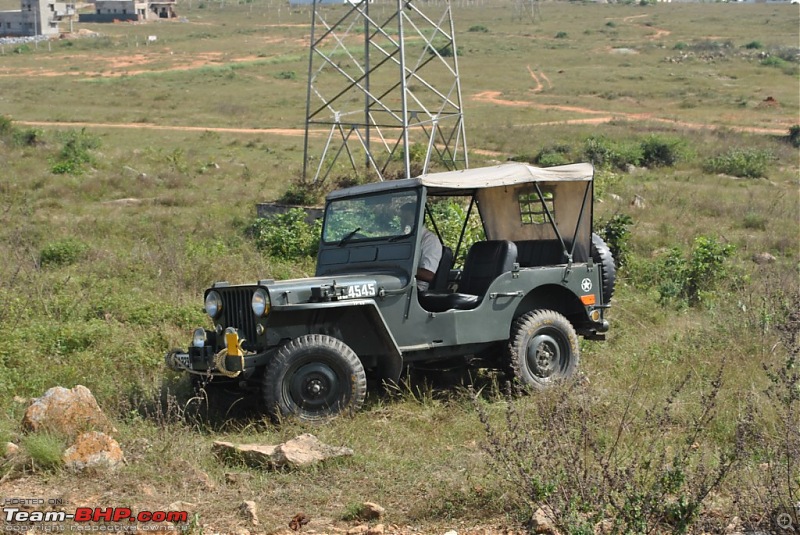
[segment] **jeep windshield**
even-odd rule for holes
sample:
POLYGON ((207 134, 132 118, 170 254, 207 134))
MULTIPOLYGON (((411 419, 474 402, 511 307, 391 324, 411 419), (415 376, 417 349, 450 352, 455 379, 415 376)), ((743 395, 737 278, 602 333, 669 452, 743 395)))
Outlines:
POLYGON ((414 214, 417 210, 419 194, 417 190, 404 190, 387 192, 354 198, 337 199, 329 202, 326 209, 322 238, 325 243, 343 245, 352 242, 400 237, 412 234, 414 230, 413 223, 404 222, 401 215, 403 207, 410 204, 414 207, 414 214))

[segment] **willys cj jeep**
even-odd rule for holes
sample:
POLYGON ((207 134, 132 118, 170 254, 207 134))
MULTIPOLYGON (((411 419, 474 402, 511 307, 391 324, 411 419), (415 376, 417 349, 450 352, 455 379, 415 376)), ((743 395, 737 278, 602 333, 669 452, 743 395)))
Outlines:
MULTIPOLYGON (((540 389, 575 372, 579 357, 578 335, 591 340, 603 340, 609 325, 605 317, 613 291, 615 271, 610 251, 593 230, 593 168, 589 163, 538 169, 518 162, 498 166, 429 174, 415 178, 366 184, 331 192, 327 197, 315 278, 278 281, 270 279, 240 286, 219 281, 205 291, 205 308, 213 327, 196 329, 189 351, 175 350, 166 355, 169 367, 246 389, 260 387, 265 407, 273 415, 315 420, 360 408, 365 398, 368 376, 379 381, 398 381, 405 367, 452 367, 456 364, 502 370, 521 384, 540 389), (468 201, 466 219, 479 217, 486 239, 472 243, 461 266, 454 266, 452 249, 446 246, 429 289, 420 292, 416 281, 424 223, 440 236, 431 206, 449 196, 468 201), (413 224, 401 223, 400 211, 410 203, 415 207, 413 224)), ((465 220, 454 256, 458 257, 467 224, 465 220)))

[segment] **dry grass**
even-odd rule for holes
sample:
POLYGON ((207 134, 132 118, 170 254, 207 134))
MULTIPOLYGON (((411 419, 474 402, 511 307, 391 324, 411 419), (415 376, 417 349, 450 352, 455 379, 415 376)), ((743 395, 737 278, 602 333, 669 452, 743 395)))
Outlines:
MULTIPOLYGON (((270 3, 199 4, 179 8, 187 22, 89 26, 105 37, 58 42, 18 55, 4 48, 0 85, 26 89, 0 92, 0 115, 11 115, 20 129, 35 128, 42 144, 23 147, 0 135, 0 255, 0 400, 9 409, 0 422, 0 440, 21 441, 18 425, 24 407, 13 396, 37 396, 53 385, 87 384, 116 422, 129 463, 114 475, 88 477, 0 465, 2 495, 67 496, 70 504, 165 509, 177 501, 191 502, 200 519, 196 532, 271 532, 285 527, 292 515, 303 510, 321 533, 354 525, 341 519, 361 501, 376 501, 387 508, 386 522, 432 534, 475 526, 521 526, 525 519, 524 497, 487 463, 484 432, 469 395, 454 389, 382 397, 373 391, 363 412, 320 427, 274 426, 252 410, 227 422, 198 420, 182 415, 190 392, 162 370, 162 354, 171 347, 186 346, 192 328, 205 322, 200 306, 203 289, 214 280, 242 281, 313 274, 313 258, 295 263, 262 255, 242 232, 254 215, 253 203, 278 197, 301 169, 302 138, 270 133, 86 127, 101 142, 83 175, 53 175, 51 163, 62 147, 57 127, 24 125, 25 120, 232 128, 301 128, 303 120, 308 12, 270 3), (328 443, 354 448, 354 458, 299 472, 272 473, 219 463, 209 452, 213 440, 276 442, 309 430, 328 443), (41 265, 41 251, 58 246, 75 249, 74 263, 41 265), (248 498, 258 503, 262 525, 249 527, 235 510, 248 498), (180 401, 161 411, 161 395, 167 385, 180 401), (119 63, 131 55, 142 55, 137 64, 119 63), (142 45, 150 34, 159 34, 157 44, 142 45), (105 96, 127 99, 124 107, 105 96), (226 473, 246 474, 235 482, 226 473)), ((683 139, 689 150, 675 167, 618 172, 603 185, 603 201, 596 206, 597 221, 621 212, 633 217, 630 270, 623 270, 611 313, 612 329, 606 344, 583 343, 582 373, 614 422, 627 410, 659 405, 688 373, 693 377, 676 405, 681 416, 693 414, 722 360, 726 361, 714 419, 708 426, 702 447, 726 448, 745 414, 767 429, 779 430, 780 409, 765 392, 771 383, 761 364, 779 367, 786 358, 777 329, 792 309, 798 286, 798 154, 778 135, 742 134, 731 127, 752 127, 786 132, 800 110, 796 76, 760 63, 744 45, 756 40, 769 47, 797 46, 797 6, 704 4, 650 6, 541 4, 542 21, 517 18, 512 5, 492 3, 455 9, 469 146, 496 151, 501 155, 472 154, 473 165, 564 143, 578 151, 588 136, 602 134, 611 142, 637 142, 651 134, 683 139), (636 276, 674 246, 686 252, 700 234, 737 246, 727 276, 701 307, 659 303, 658 289, 636 276), (764 180, 706 175, 702 162, 732 147, 752 147, 775 154, 764 180), (700 57, 706 41, 734 43, 721 57, 700 57), (773 264, 755 265, 751 255, 765 251, 777 257, 773 264), (561 124, 568 119, 612 118, 608 124, 561 124), (488 90, 516 106, 475 98, 488 90), (696 54, 675 64, 666 59, 688 50, 696 54), (629 206, 636 194, 646 201, 643 210, 629 206), (488 32, 465 31, 480 23, 488 32), (761 105, 771 95, 780 105, 761 105)), ((701 529, 718 532, 736 515, 765 530, 770 513, 753 495, 734 506, 735 488, 727 482, 708 498, 701 529)), ((768 488, 759 471, 767 453, 754 447, 731 482, 743 477, 755 491, 768 488)), ((491 418, 502 419, 507 403, 488 385, 482 395, 491 418)), ((520 413, 539 410, 545 401, 534 396, 513 402, 520 413)), ((677 438, 690 426, 678 423, 672 431, 677 438)), ((256 399, 235 406, 257 408, 256 399)), ((777 448, 775 433, 764 435, 777 448)))

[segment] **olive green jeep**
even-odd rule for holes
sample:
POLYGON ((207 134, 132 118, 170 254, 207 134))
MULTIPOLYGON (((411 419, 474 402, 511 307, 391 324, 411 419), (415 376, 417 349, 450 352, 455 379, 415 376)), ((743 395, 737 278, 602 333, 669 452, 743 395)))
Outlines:
POLYGON ((205 307, 212 327, 196 329, 188 351, 174 350, 167 354, 168 367, 243 389, 260 388, 264 406, 272 415, 314 420, 358 409, 365 399, 368 377, 377 381, 398 381, 404 369, 464 366, 503 370, 521 384, 540 389, 575 372, 579 358, 578 336, 602 341, 609 326, 605 317, 614 288, 614 261, 604 242, 592 232, 593 206, 593 168, 589 163, 538 169, 518 162, 491 167, 429 174, 415 178, 366 184, 331 192, 327 197, 315 278, 278 281, 270 279, 239 285, 219 281, 205 291, 205 307), (447 197, 462 199, 466 214, 455 255, 447 244, 428 290, 420 292, 416 280, 424 223, 441 239, 432 207, 447 197), (469 218, 480 221, 486 239, 471 244, 465 256, 459 254, 469 218), (399 213, 411 202, 416 207, 413 224, 402 223, 399 213), (463 265, 453 265, 453 258, 463 257, 463 265))

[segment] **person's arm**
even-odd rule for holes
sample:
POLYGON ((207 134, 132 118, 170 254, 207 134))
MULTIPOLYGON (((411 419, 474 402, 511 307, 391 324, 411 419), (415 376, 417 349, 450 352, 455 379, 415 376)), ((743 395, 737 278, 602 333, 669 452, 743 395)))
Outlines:
POLYGON ((417 279, 424 281, 429 283, 432 282, 435 276, 435 273, 426 269, 422 268, 418 268, 416 275, 417 279))
POLYGON ((419 265, 416 274, 417 279, 428 283, 432 282, 435 276, 435 272, 438 266, 442 256, 442 246, 437 237, 431 232, 424 228, 424 235, 421 241, 422 252, 419 265))

